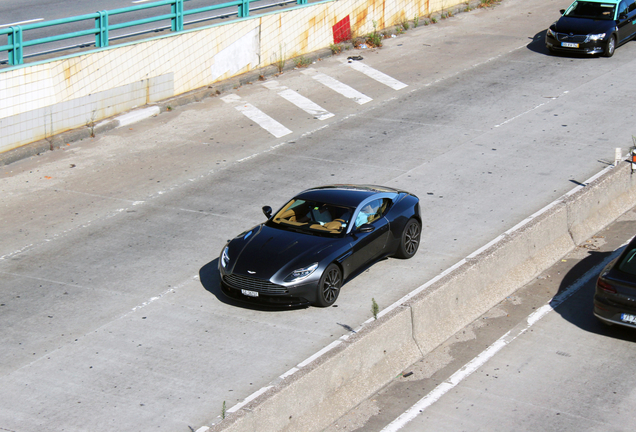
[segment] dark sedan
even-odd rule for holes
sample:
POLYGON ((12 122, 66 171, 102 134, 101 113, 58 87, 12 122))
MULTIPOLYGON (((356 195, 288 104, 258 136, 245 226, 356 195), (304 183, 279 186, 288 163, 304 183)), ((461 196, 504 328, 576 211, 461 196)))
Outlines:
POLYGON ((331 185, 304 190, 274 213, 268 206, 262 208, 268 220, 238 235, 224 246, 219 261, 222 290, 228 296, 244 302, 261 302, 279 305, 304 305, 331 306, 336 300, 344 281, 358 270, 387 255, 410 259, 418 250, 421 231, 419 200, 415 195, 393 188, 364 185, 331 185))
POLYGON ((636 34, 636 3, 632 0, 588 0, 584 1, 575 1, 566 9, 561 11, 562 17, 550 26, 547 31, 545 40, 547 48, 552 52, 577 52, 587 54, 602 54, 610 58, 614 53, 615 48, 631 40, 636 34))
POLYGON ((604 323, 613 324, 618 324, 631 327, 636 327, 636 236, 618 258, 607 265, 601 273, 597 281, 594 299, 594 315, 604 323))

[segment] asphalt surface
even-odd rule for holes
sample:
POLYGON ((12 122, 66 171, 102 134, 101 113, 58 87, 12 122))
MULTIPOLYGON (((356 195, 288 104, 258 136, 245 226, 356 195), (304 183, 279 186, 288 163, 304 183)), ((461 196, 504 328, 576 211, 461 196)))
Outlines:
POLYGON ((629 431, 635 414, 633 389, 636 381, 629 366, 634 360, 635 331, 631 328, 601 324, 591 313, 596 278, 603 267, 620 252, 636 231, 636 211, 632 209, 610 226, 595 235, 538 277, 456 334, 440 347, 409 368, 386 388, 369 398, 329 427, 325 432, 348 431, 385 432, 485 430, 552 431, 629 431), (496 350, 493 356, 483 357, 489 351, 496 350), (546 305, 552 306, 544 315, 546 305))
POLYGON ((629 148, 634 117, 630 95, 633 91, 634 43, 619 48, 612 59, 548 56, 540 38, 563 4, 550 0, 510 1, 490 10, 475 10, 386 40, 383 49, 350 52, 312 64, 313 70, 339 80, 372 99, 364 104, 348 99, 299 70, 268 78, 307 97, 335 116, 320 121, 258 82, 230 91, 243 102, 211 98, 76 144, 4 167, 0 175, 0 271, 2 278, 0 293, 0 428, 18 431, 46 428, 72 430, 187 430, 207 424, 221 413, 223 403, 231 407, 370 317, 372 297, 383 309, 613 162, 615 147, 629 148), (277 206, 306 187, 331 183, 372 183, 405 188, 421 197, 425 224, 420 252, 410 261, 389 259, 378 263, 346 284, 335 307, 279 311, 248 309, 229 303, 220 293, 216 268, 218 254, 227 239, 263 220, 262 205, 277 206), (279 138, 235 108, 249 102, 291 131, 279 138), (364 56, 361 62, 409 86, 397 91, 342 62, 351 54, 364 56))

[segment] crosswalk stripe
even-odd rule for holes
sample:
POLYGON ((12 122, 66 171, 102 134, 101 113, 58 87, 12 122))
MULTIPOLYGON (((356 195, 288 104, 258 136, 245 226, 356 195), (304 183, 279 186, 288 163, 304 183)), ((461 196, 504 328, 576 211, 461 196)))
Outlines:
POLYGON ((295 91, 291 90, 284 86, 282 86, 275 81, 268 81, 262 85, 274 91, 278 91, 278 95, 284 98, 309 114, 313 115, 315 119, 324 120, 334 116, 334 114, 326 110, 314 102, 295 91))
POLYGON ((302 73, 307 75, 324 85, 359 104, 364 104, 373 100, 369 97, 347 85, 327 75, 318 72, 312 68, 309 68, 302 73))
POLYGON ((257 108, 250 104, 245 102, 237 95, 232 94, 221 98, 224 102, 232 104, 239 103, 239 105, 235 105, 234 108, 266 130, 277 138, 279 138, 293 132, 257 108))
POLYGON ((405 84, 365 64, 358 61, 352 61, 350 62, 345 62, 345 66, 346 65, 356 70, 381 83, 386 85, 395 90, 399 90, 408 86, 405 84))

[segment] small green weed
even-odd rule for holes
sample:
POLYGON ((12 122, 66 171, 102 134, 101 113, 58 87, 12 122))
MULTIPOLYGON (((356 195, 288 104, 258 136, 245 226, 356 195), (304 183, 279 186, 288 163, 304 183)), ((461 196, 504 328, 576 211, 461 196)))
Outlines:
POLYGON ((371 310, 373 314, 374 319, 377 320, 377 316, 379 312, 379 307, 377 303, 373 297, 372 300, 372 306, 371 310))
POLYGON ((312 63, 311 60, 303 56, 297 57, 299 58, 294 59, 295 66, 298 68, 306 67, 312 63))

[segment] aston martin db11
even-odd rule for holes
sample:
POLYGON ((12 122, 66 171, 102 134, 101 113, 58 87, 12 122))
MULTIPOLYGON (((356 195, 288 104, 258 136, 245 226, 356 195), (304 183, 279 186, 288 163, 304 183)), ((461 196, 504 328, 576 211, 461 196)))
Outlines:
POLYGON ((332 305, 338 297, 343 282, 357 271, 384 257, 412 258, 418 250, 422 225, 418 198, 413 194, 393 188, 367 185, 331 185, 304 190, 274 213, 269 206, 262 207, 267 221, 247 230, 228 242, 222 249, 218 264, 223 292, 228 296, 243 302, 261 302, 279 305, 314 305, 325 307, 332 305))

